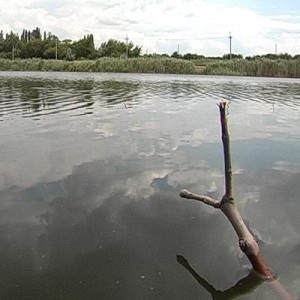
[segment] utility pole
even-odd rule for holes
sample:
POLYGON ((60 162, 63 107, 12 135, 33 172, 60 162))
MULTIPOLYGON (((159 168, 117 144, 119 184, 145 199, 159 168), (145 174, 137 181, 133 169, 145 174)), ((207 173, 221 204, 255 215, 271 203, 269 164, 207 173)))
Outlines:
POLYGON ((125 40, 126 42, 126 58, 128 58, 128 41, 129 39, 127 35, 126 36, 125 40))
POLYGON ((277 43, 275 43, 275 55, 277 55, 277 43))
POLYGON ((232 39, 231 30, 229 33, 229 51, 230 49, 229 56, 230 61, 232 58, 232 39))
POLYGON ((177 51, 179 57, 179 43, 178 45, 178 50, 177 51))
POLYGON ((58 55, 58 39, 56 36, 56 41, 55 54, 55 58, 57 61, 58 55))
POLYGON ((12 60, 14 60, 14 43, 12 46, 12 60))

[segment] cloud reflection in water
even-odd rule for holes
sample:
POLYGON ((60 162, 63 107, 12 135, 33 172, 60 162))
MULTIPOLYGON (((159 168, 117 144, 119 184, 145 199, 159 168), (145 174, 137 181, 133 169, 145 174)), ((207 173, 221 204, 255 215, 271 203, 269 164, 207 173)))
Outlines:
MULTIPOLYGON (((279 275, 282 283, 295 295, 299 295, 299 217, 299 144, 298 83, 278 80, 239 79, 206 77, 133 75, 73 75, 61 74, 61 81, 38 77, 43 75, 27 75, 22 79, 12 73, 9 93, 3 81, 0 88, 5 97, 0 105, 1 123, 0 204, 1 281, 1 299, 54 299, 98 298, 121 299, 207 299, 209 295, 194 282, 176 262, 176 254, 185 255, 193 267, 218 289, 225 290, 246 275, 237 257, 237 239, 226 219, 215 211, 200 204, 180 199, 178 193, 183 186, 204 193, 214 192, 216 196, 221 196, 223 191, 222 151, 220 142, 218 113, 215 103, 221 96, 231 99, 230 118, 236 199, 245 218, 261 240, 266 259, 279 275), (284 102, 279 99, 284 94, 272 93, 281 89, 282 83, 288 95, 284 102), (26 90, 26 81, 33 81, 27 88, 35 90, 34 99, 27 95, 34 95, 26 90), (23 97, 19 104, 10 97, 22 93, 23 97), (57 94, 50 98, 55 89, 57 94), (85 101, 91 105, 82 106, 85 101)), ((273 299, 265 283, 244 299, 273 299)))

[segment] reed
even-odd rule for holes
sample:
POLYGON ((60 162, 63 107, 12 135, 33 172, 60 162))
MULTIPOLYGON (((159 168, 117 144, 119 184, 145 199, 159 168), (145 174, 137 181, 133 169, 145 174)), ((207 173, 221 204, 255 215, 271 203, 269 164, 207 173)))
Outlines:
POLYGON ((217 75, 254 76, 300 78, 300 59, 282 59, 272 60, 267 58, 263 58, 250 60, 243 59, 221 60, 202 60, 190 61, 179 59, 163 57, 149 58, 149 57, 125 59, 104 57, 96 60, 80 60, 74 61, 33 59, 18 59, 14 60, 4 59, 0 59, 0 71, 53 71, 76 72, 112 72, 135 73, 192 74, 217 75))
POLYGON ((251 76, 274 77, 300 78, 300 59, 287 60, 289 59, 280 59, 274 60, 263 58, 262 59, 248 60, 242 59, 238 59, 227 61, 220 60, 216 62, 208 63, 204 70, 202 74, 215 75, 228 75, 251 76))
POLYGON ((12 60, 4 59, 0 59, 0 71, 56 71, 79 72, 109 72, 142 73, 161 73, 184 74, 195 74, 197 73, 195 64, 189 61, 171 58, 134 58, 130 59, 108 58, 101 58, 97 60, 82 60, 74 61, 54 60, 32 59, 21 60, 21 59, 12 60))

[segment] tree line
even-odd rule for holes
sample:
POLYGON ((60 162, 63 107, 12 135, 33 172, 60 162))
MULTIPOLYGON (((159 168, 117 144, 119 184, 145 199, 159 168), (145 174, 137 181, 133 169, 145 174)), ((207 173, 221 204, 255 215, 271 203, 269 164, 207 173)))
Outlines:
MULTIPOLYGON (((131 42, 127 43, 113 39, 107 41, 102 43, 99 48, 95 48, 94 38, 93 34, 88 34, 77 41, 73 41, 69 39, 60 40, 56 35, 45 31, 42 33, 39 26, 32 30, 23 29, 21 35, 12 31, 9 33, 4 34, 2 30, 0 32, 0 58, 12 59, 19 58, 23 59, 34 58, 51 59, 68 60, 68 61, 85 59, 92 60, 102 57, 127 58, 134 58, 142 56, 142 46, 135 45, 131 42)), ((205 59, 214 60, 221 60, 240 59, 253 60, 266 58, 272 60, 282 59, 287 60, 300 58, 300 54, 293 56, 287 53, 249 56, 244 57, 240 54, 225 54, 222 56, 209 57, 195 53, 189 53, 181 54, 175 50, 171 55, 167 54, 144 54, 143 57, 168 57, 192 61, 205 59)))
POLYGON ((25 59, 32 58, 55 59, 67 60, 94 59, 102 57, 137 57, 141 55, 142 47, 136 46, 131 42, 126 43, 124 42, 112 39, 102 43, 99 49, 95 47, 93 34, 86 35, 77 41, 73 41, 69 39, 61 40, 55 35, 50 32, 45 31, 42 33, 39 27, 34 28, 36 29, 30 30, 23 29, 21 35, 12 31, 9 33, 4 34, 2 30, 0 32, 0 58, 13 59, 18 58, 25 59))
MULTIPOLYGON (((222 56, 217 56, 209 57, 202 55, 201 55, 194 53, 192 53, 180 54, 176 51, 172 53, 170 57, 188 60, 211 59, 209 60, 220 60, 241 59, 245 59, 251 61, 251 60, 262 59, 267 59, 274 60, 283 59, 287 60, 294 59, 298 59, 300 58, 300 54, 299 54, 292 56, 291 54, 285 53, 276 54, 270 53, 262 55, 247 56, 245 57, 241 54, 234 54, 236 53, 229 54, 225 54, 222 56)), ((169 55, 163 54, 167 57, 169 55)))

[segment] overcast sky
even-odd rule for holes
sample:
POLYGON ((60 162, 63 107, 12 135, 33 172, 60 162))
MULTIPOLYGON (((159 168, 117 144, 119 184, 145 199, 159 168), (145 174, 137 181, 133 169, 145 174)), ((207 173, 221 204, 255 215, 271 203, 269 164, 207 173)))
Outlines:
POLYGON ((67 38, 77 40, 90 33, 94 34, 96 46, 100 46, 101 42, 111 38, 125 41, 126 34, 135 45, 143 46, 143 53, 171 53, 179 49, 180 54, 189 52, 207 55, 222 55, 229 52, 229 31, 232 35, 232 52, 247 55, 274 53, 283 53, 300 54, 300 0, 181 0, 68 0, 9 0, 0 0, 1 7, 0 16, 0 27, 5 33, 11 30, 20 34, 24 28, 31 30, 36 27, 40 27, 42 31, 49 31, 56 35, 62 40, 67 38))

